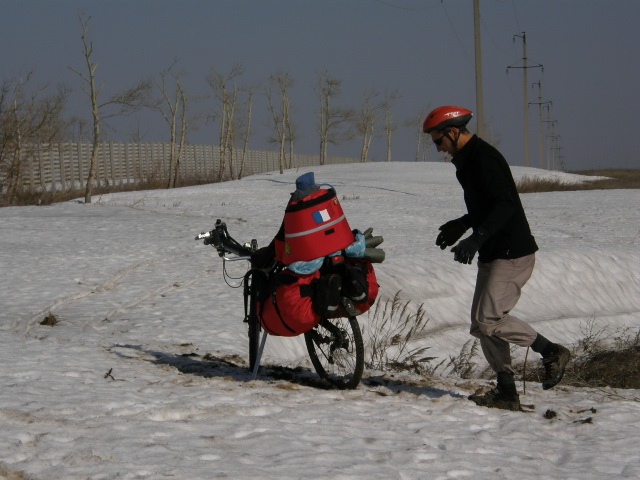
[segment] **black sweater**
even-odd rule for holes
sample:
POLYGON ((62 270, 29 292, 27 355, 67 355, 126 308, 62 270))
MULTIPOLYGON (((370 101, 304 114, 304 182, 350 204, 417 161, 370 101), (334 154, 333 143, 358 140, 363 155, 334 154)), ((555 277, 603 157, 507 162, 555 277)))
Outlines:
POLYGON ((453 158, 452 162, 456 168, 456 176, 464 191, 464 198, 468 213, 462 217, 463 224, 474 231, 481 230, 488 239, 479 250, 479 260, 484 263, 497 259, 515 259, 534 253, 538 247, 532 234, 509 167, 506 161, 499 151, 485 141, 474 135, 453 158))

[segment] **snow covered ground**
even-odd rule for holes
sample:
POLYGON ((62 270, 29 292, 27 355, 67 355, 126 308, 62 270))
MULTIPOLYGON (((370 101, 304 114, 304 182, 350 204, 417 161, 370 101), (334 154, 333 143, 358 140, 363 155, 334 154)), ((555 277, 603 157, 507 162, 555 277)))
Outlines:
MULTIPOLYGON (((194 240, 195 234, 212 228, 217 217, 226 221, 232 235, 243 242, 255 237, 264 246, 276 232, 296 177, 311 169, 256 175, 239 181, 172 190, 98 195, 90 206, 74 201, 49 206, 0 208, 0 478, 43 479, 208 479, 219 478, 242 479, 573 479, 640 478, 640 391, 620 391, 622 399, 602 391, 559 386, 548 392, 529 382, 521 402, 536 405, 531 414, 482 408, 465 399, 483 380, 463 381, 445 373, 434 378, 396 374, 392 383, 374 382, 383 373, 365 370, 364 383, 354 391, 323 390, 308 385, 314 374, 301 339, 268 338, 263 364, 267 366, 254 382, 246 369, 247 343, 242 317, 242 292, 223 283, 221 262, 214 249, 194 240), (39 324, 50 312, 60 322, 53 327, 39 324), (287 367, 294 379, 279 379, 277 366, 287 367), (558 414, 553 419, 543 417, 548 408, 558 414)), ((552 340, 574 346, 590 324, 618 331, 640 327, 640 190, 532 193, 521 197, 540 248, 536 268, 515 313, 552 340)), ((429 333, 422 341, 432 355, 444 359, 457 355, 468 340, 468 314, 476 268, 455 263, 452 254, 433 245, 439 225, 464 213, 462 194, 450 163, 375 164, 315 167, 316 180, 335 186, 352 229, 373 227, 375 235, 383 235, 387 260, 376 268, 383 301, 399 292, 415 308, 424 303, 429 333)), ((578 176, 515 167, 514 176, 558 176, 567 181, 583 181, 578 176)), ((237 263, 229 266, 240 276, 243 267, 237 263)), ((367 315, 361 318, 366 337, 367 315)))

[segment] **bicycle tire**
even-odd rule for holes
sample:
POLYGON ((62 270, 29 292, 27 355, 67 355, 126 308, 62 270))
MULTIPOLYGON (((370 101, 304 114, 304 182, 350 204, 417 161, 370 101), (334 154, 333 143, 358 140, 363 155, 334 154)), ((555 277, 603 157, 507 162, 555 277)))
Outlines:
POLYGON ((305 341, 311 361, 318 375, 338 389, 354 389, 359 385, 364 369, 364 346, 361 331, 356 317, 350 316, 329 319, 323 319, 318 326, 305 334, 305 341))

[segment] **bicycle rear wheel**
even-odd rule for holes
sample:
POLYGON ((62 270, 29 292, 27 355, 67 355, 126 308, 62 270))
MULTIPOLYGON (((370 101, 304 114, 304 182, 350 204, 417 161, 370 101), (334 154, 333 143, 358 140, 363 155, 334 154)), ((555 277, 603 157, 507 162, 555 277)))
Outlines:
POLYGON ((361 331, 356 317, 351 316, 329 319, 323 319, 317 327, 305 334, 305 341, 311 361, 318 375, 339 389, 353 389, 357 387, 362 377, 364 366, 364 346, 361 331))

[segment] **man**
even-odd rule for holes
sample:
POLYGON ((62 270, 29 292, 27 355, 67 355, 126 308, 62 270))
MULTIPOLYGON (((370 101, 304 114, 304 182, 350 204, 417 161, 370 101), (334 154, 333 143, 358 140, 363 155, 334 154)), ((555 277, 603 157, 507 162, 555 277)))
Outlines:
POLYGON ((477 278, 471 311, 471 335, 479 338, 482 350, 488 362, 497 375, 497 387, 483 395, 475 394, 469 397, 478 405, 520 411, 520 403, 514 380, 514 374, 511 364, 510 343, 531 348, 542 355, 545 375, 542 385, 544 390, 552 388, 560 382, 570 357, 568 349, 552 342, 536 332, 530 325, 510 314, 519 299, 522 288, 531 276, 538 247, 532 235, 509 167, 503 156, 492 146, 467 130, 466 126, 473 114, 468 109, 452 106, 442 106, 429 113, 424 122, 423 131, 429 133, 438 151, 449 153, 456 168, 456 176, 463 189, 467 213, 440 226, 436 244, 442 249, 453 246, 454 260, 464 264, 471 264, 475 254, 479 253, 477 278), (457 243, 469 228, 473 230, 471 235, 457 243))

